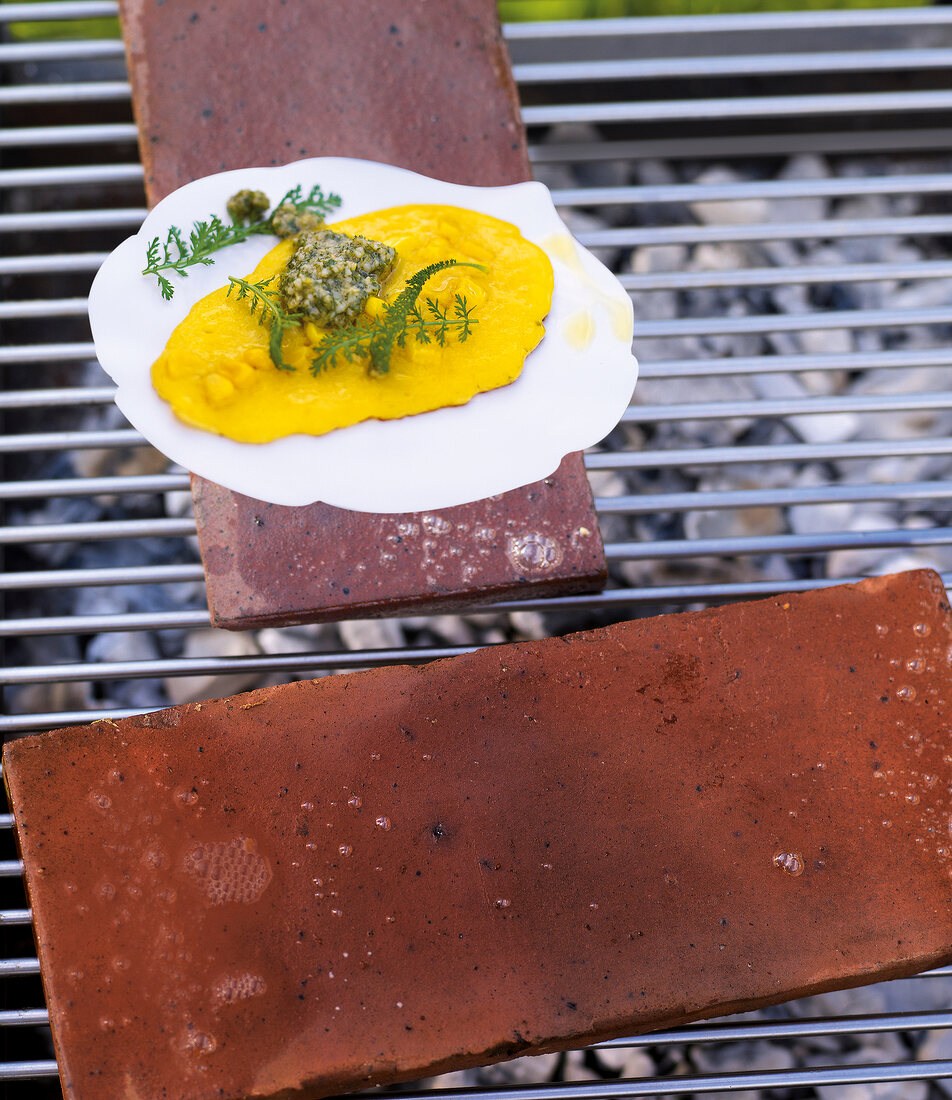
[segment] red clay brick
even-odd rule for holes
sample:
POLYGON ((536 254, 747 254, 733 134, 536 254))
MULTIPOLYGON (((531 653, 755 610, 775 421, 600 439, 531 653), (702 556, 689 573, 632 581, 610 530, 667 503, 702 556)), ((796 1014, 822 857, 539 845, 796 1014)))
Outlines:
MULTIPOLYGON (((351 0, 339 6, 296 0, 262 6, 259 0, 120 0, 149 204, 196 177, 232 168, 285 163, 310 156, 348 156, 390 163, 453 182, 490 186, 516 183, 532 178, 518 100, 493 0, 351 0)), ((476 575, 443 574, 436 585, 425 581, 425 554, 406 555, 402 578, 381 564, 394 517, 351 513, 319 503, 295 510, 290 527, 311 532, 310 540, 289 545, 275 524, 245 537, 241 513, 269 507, 193 477, 199 535, 213 623, 229 629, 398 613, 411 604, 417 613, 500 598, 519 598, 599 589, 607 574, 591 493, 580 455, 571 455, 554 476, 558 490, 539 482, 504 496, 505 517, 516 531, 556 538, 548 568, 516 574, 505 551, 481 558, 476 575), (357 586, 324 569, 341 555, 362 561, 367 569, 357 586), (579 553, 578 530, 594 532, 579 553), (233 580, 253 575, 253 588, 233 580), (224 549, 229 567, 220 569, 224 549)), ((453 525, 500 529, 500 502, 486 501, 447 511, 453 525)), ((397 517, 422 526, 423 514, 397 517)))
POLYGON ((91 1100, 167 1095, 190 1099, 322 1095, 769 1004, 802 994, 905 975, 952 959, 949 719, 950 612, 939 577, 919 572, 699 613, 647 619, 559 639, 493 648, 418 668, 402 666, 284 686, 114 723, 107 721, 10 743, 3 754, 59 1056, 69 1097, 91 1100))

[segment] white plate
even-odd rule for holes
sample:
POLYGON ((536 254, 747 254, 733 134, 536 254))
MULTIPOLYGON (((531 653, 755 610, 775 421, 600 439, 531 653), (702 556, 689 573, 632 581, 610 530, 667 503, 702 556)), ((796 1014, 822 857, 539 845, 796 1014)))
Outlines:
POLYGON ((202 178, 179 189, 155 206, 138 232, 112 252, 96 276, 89 296, 89 315, 98 358, 118 387, 116 401, 127 418, 155 447, 188 470, 235 491, 275 504, 304 505, 319 500, 346 509, 394 513, 451 507, 520 487, 551 474, 566 454, 594 445, 613 428, 628 405, 637 376, 637 363, 631 353, 632 311, 630 300, 614 275, 568 235, 545 187, 537 182, 488 189, 450 184, 388 165, 343 158, 316 158, 278 167, 237 170, 202 178), (389 421, 369 421, 320 436, 294 435, 266 444, 243 444, 183 424, 152 388, 150 373, 170 334, 197 301, 225 284, 227 275, 249 273, 277 239, 262 235, 214 254, 215 265, 193 267, 185 280, 171 272, 176 294, 170 303, 162 299, 154 277, 141 276, 148 242, 175 224, 187 233, 193 222, 217 213, 226 221, 226 199, 240 188, 261 189, 274 201, 299 182, 306 194, 315 183, 342 196, 342 205, 328 222, 411 202, 456 205, 508 221, 549 254, 555 273, 554 295, 541 344, 529 356, 518 381, 475 397, 468 404, 389 421))

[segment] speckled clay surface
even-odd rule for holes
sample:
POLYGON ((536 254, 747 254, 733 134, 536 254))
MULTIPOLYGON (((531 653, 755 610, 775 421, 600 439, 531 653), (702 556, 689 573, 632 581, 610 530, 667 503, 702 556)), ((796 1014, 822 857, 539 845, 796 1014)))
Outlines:
POLYGON ((561 639, 492 648, 419 668, 401 666, 266 689, 238 697, 23 739, 6 746, 4 759, 61 1069, 68 1095, 81 1100, 174 1096, 182 1100, 323 1095, 776 1002, 802 994, 908 974, 952 959, 949 612, 940 578, 921 571, 707 612, 647 619, 561 639))
MULTIPOLYGON (((249 1, 120 0, 149 204, 191 179, 232 168, 283 163, 309 156, 349 156, 386 162, 454 182, 488 186, 520 182, 531 178, 517 95, 492 0, 356 0, 339 9, 302 0, 264 5, 249 1)), ((318 583, 301 606, 301 575, 283 555, 280 535, 274 526, 258 532, 254 541, 259 549, 274 536, 274 564, 267 581, 268 600, 259 591, 247 620, 221 609, 213 612, 219 624, 237 628, 339 617, 343 614, 396 614, 378 602, 367 612, 354 602, 327 601, 328 587, 318 583)), ((526 596, 598 588, 604 581, 604 560, 599 549, 583 578, 572 546, 567 541, 557 548, 558 564, 513 586, 510 565, 501 554, 495 575, 484 562, 478 579, 453 578, 454 600, 443 599, 448 576, 441 577, 439 607, 484 600, 489 592, 526 596)), ((539 499, 552 502, 544 528, 598 531, 591 495, 586 486, 569 502, 542 491, 539 499)), ((341 541, 340 511, 320 504, 302 508, 297 522, 328 544, 341 541)), ((356 513, 348 520, 348 537, 367 563, 378 560, 380 517, 356 513)), ((210 603, 215 609, 249 605, 229 580, 214 569, 207 574, 210 603)), ((238 496, 196 479, 193 491, 198 501, 233 497, 236 514, 243 506, 238 496)), ((481 518, 478 505, 467 507, 468 522, 485 527, 498 527, 498 506, 489 501, 481 518)), ((540 530, 534 509, 520 510, 516 492, 511 517, 519 531, 540 530)), ((241 562, 241 541, 231 541, 232 566, 244 575, 255 573, 266 554, 241 562)), ((206 562, 220 538, 206 528, 199 503, 199 539, 206 562)), ((434 587, 423 583, 414 594, 418 613, 425 611, 434 587)), ((386 568, 377 587, 366 577, 365 589, 389 587, 386 568)))
POLYGON ((591 505, 590 488, 580 455, 570 455, 553 474, 542 482, 470 505, 413 514, 369 515, 318 504, 299 509, 265 504, 196 478, 193 485, 212 622, 224 628, 245 629, 275 622, 290 623, 457 609, 476 601, 585 591, 604 582, 604 557, 599 529, 593 518, 579 522, 591 505))

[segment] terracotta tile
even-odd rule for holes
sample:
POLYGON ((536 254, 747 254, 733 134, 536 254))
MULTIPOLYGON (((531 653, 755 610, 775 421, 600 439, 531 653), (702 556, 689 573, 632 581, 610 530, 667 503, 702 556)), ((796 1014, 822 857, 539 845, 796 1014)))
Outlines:
MULTIPOLYGON (((517 96, 493 0, 350 0, 345 6, 294 0, 264 7, 257 0, 120 0, 150 205, 190 179, 238 166, 281 164, 308 156, 341 155, 384 161, 458 183, 501 186, 532 178, 517 96)), ((284 540, 274 525, 255 531, 253 546, 228 534, 228 569, 206 571, 213 622, 234 629, 362 615, 396 614, 412 603, 418 613, 483 601, 495 593, 513 598, 598 589, 605 583, 605 561, 596 538, 580 556, 570 534, 559 542, 545 571, 530 571, 514 588, 512 567, 504 555, 481 561, 479 571, 468 580, 447 570, 434 587, 413 563, 397 585, 387 564, 378 567, 380 531, 390 531, 394 519, 341 511, 321 504, 298 510, 290 526, 310 531, 321 548, 300 572, 286 565, 284 540), (361 586, 370 603, 362 606, 353 586, 340 576, 324 578, 325 547, 331 559, 346 553, 348 543, 368 550, 361 586), (248 592, 233 576, 254 577, 258 588, 248 592), (313 588, 302 588, 302 575, 313 575, 313 588), (340 599, 340 587, 351 587, 351 599, 340 599)), ((506 496, 506 518, 519 531, 598 531, 592 498, 578 456, 563 465, 575 480, 571 494, 558 494, 539 483, 506 496)), ((204 561, 219 561, 221 515, 247 510, 247 500, 200 479, 193 479, 204 561)), ((472 528, 500 528, 500 507, 497 501, 468 506, 458 511, 472 528)), ((423 517, 398 518, 421 525, 423 517)))
POLYGON ((919 572, 700 613, 646 619, 569 637, 488 649, 419 668, 401 666, 307 682, 11 742, 3 755, 67 1095, 77 1100, 170 1094, 180 1098, 322 1095, 759 1006, 807 993, 909 974, 952 959, 949 717, 951 628, 944 588, 935 573, 919 572))
POLYGON ((318 505, 300 509, 268 505, 196 478, 194 494, 213 625, 235 630, 271 624, 455 610, 475 602, 585 591, 604 580, 604 556, 598 526, 576 524, 591 504, 590 488, 580 456, 574 454, 546 481, 471 505, 432 512, 374 516, 318 505))

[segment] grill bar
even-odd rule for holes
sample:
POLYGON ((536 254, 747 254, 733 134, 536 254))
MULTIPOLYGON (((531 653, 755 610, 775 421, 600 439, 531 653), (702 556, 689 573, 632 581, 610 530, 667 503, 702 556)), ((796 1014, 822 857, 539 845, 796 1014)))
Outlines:
POLYGON ((53 496, 90 496, 107 494, 148 493, 162 493, 172 491, 188 491, 190 482, 187 474, 163 474, 159 475, 134 475, 96 478, 55 479, 30 482, 0 482, 0 499, 26 499, 53 496))
POLYGON ((144 208, 118 208, 114 209, 50 212, 0 215, 0 232, 24 232, 47 231, 58 233, 69 230, 120 229, 137 230, 147 214, 144 208))
POLYGON ((551 83, 665 79, 680 78, 742 77, 765 75, 815 73, 872 72, 888 70, 946 69, 952 61, 952 54, 948 49, 868 50, 857 51, 825 51, 761 55, 742 55, 665 58, 629 58, 618 60, 597 60, 526 63, 513 66, 514 76, 521 85, 551 83))
MULTIPOLYGON (((568 1097, 572 1100, 608 1100, 615 1097, 651 1097, 663 1090, 666 1094, 681 1095, 729 1090, 769 1089, 783 1087, 850 1085, 916 1080, 934 1080, 952 1076, 952 1061, 890 1062, 880 1065, 840 1067, 824 1069, 755 1072, 613 1081, 600 1084, 590 1082, 527 1087, 512 1087, 505 1093, 514 1100, 556 1100, 560 1097, 568 1097)), ((56 1062, 35 1061, 31 1062, 0 1064, 0 1079, 56 1076, 56 1062)), ((458 1100, 488 1100, 495 1094, 491 1091, 471 1089, 463 1090, 441 1089, 441 1095, 458 1100)), ((409 1100, 422 1100, 432 1094, 407 1092, 391 1093, 380 1091, 380 1097, 405 1097, 409 1100)))
POLYGON ((137 139, 137 128, 131 123, 70 125, 68 126, 19 127, 0 132, 0 148, 54 147, 58 148, 68 145, 81 145, 125 142, 134 144, 137 139))
POLYGON ((745 268, 723 271, 703 271, 668 274, 660 273, 641 276, 624 272, 619 278, 626 289, 634 293, 669 289, 676 290, 755 286, 772 286, 823 283, 849 283, 888 280, 920 280, 951 277, 952 266, 945 261, 924 261, 918 264, 886 263, 787 268, 745 268))
POLYGON ((946 111, 952 106, 952 91, 933 91, 846 93, 823 95, 762 96, 626 102, 527 107, 523 109, 523 121, 528 127, 563 123, 672 122, 700 120, 797 117, 861 113, 865 114, 946 111))
POLYGON ((0 926, 23 925, 28 925, 32 923, 32 912, 28 909, 22 909, 18 910, 0 910, 0 926))
MULTIPOLYGON (((778 417, 815 413, 870 412, 893 412, 952 408, 952 396, 943 393, 899 394, 820 398, 816 397, 753 401, 713 402, 698 402, 675 405, 631 406, 624 415, 623 423, 654 423, 673 420, 719 419, 745 416, 778 417)), ((57 451, 78 448, 123 447, 146 444, 143 438, 135 429, 115 429, 70 432, 24 433, 8 437, 0 442, 0 453, 45 450, 57 451)))
MULTIPOLYGON (((592 1082, 513 1088, 506 1093, 514 1100, 556 1100, 560 1097, 571 1097, 575 1100, 606 1100, 617 1097, 647 1097, 660 1093, 680 1095, 728 1090, 741 1090, 809 1087, 911 1080, 933 1080, 952 1076, 952 1061, 896 1062, 883 1065, 843 1067, 824 1069, 732 1073, 713 1076, 704 1075, 612 1081, 599 1084, 592 1082)), ((446 1089, 446 1096, 479 1100, 491 1094, 468 1090, 464 1093, 446 1089)), ((427 1094, 399 1093, 409 1100, 422 1100, 427 1094)))
POLYGON ((906 237, 948 234, 952 228, 952 215, 858 219, 853 221, 833 220, 744 225, 717 225, 707 226, 681 225, 639 229, 627 228, 582 231, 576 234, 580 242, 590 248, 631 247, 664 244, 734 243, 779 240, 829 240, 846 238, 895 236, 906 237))
POLYGON ((65 274, 77 272, 94 273, 105 259, 107 254, 103 252, 93 253, 51 254, 38 256, 5 257, 0 259, 0 277, 40 274, 65 274))
POLYGON ((16 958, 12 959, 0 959, 0 977, 32 975, 39 974, 40 970, 38 959, 34 958, 16 958))
POLYGON ((27 1062, 9 1063, 0 1063, 0 1080, 9 1080, 49 1078, 58 1076, 58 1069, 55 1061, 49 1060, 36 1060, 27 1062))
POLYGON ((624 204, 636 207, 641 204, 676 203, 817 197, 831 198, 864 195, 945 194, 952 190, 952 175, 944 173, 930 174, 784 180, 764 180, 721 183, 600 187, 551 190, 553 201, 560 207, 624 204))
POLYGON ((79 20, 118 16, 118 7, 115 0, 57 0, 41 4, 27 3, 11 3, 0 6, 0 23, 61 21, 66 20, 79 20))
MULTIPOLYGON (((688 585, 633 589, 617 588, 600 594, 560 598, 556 604, 551 600, 488 604, 479 608, 477 613, 491 614, 527 610, 588 610, 656 604, 692 603, 701 600, 715 600, 752 598, 815 588, 824 582, 756 582, 709 586, 688 585)), ((22 620, 22 634, 59 633, 71 630, 122 631, 180 628, 208 624, 207 612, 202 609, 190 612, 152 613, 147 614, 117 613, 107 616, 79 616, 68 619, 38 619, 22 620)), ((211 672, 228 672, 232 667, 230 658, 213 658, 211 672)), ((43 724, 53 721, 60 725, 83 720, 74 716, 45 716, 43 724)), ((10 728, 24 729, 32 727, 20 724, 10 728)), ((14 721, 20 722, 22 716, 16 716, 14 721)), ((195 579, 200 578, 200 572, 196 571, 195 579)))
POLYGON ((842 28, 853 31, 861 28, 939 26, 952 24, 952 14, 936 8, 897 8, 890 10, 863 9, 850 10, 766 12, 703 16, 690 16, 650 18, 608 18, 589 21, 557 21, 504 24, 504 34, 510 42, 537 40, 552 43, 564 38, 582 42, 589 38, 648 37, 661 33, 667 36, 690 36, 714 34, 734 35, 739 32, 788 30, 793 31, 809 31, 842 28))
POLYGON ((13 1010, 0 1011, 0 1027, 21 1026, 39 1026, 48 1025, 49 1021, 48 1011, 44 1009, 17 1009, 13 1010))
POLYGON ((0 44, 0 64, 22 64, 27 62, 94 60, 124 57, 124 48, 122 42, 116 39, 102 39, 100 40, 52 42, 31 42, 8 44, 0 44))

